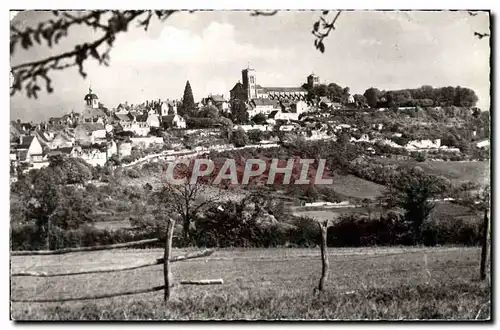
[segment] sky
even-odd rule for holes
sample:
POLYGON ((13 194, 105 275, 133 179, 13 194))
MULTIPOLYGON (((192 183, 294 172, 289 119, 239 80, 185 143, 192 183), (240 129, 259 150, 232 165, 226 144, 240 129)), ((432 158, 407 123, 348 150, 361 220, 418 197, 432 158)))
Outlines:
MULTIPOLYGON (((115 107, 121 102, 138 103, 154 99, 181 99, 187 79, 189 79, 196 102, 211 93, 229 95, 229 91, 241 78, 241 70, 249 66, 257 71, 257 83, 263 86, 301 86, 309 74, 314 73, 319 76, 322 83, 336 83, 350 88, 352 94, 363 94, 367 88, 374 87, 382 90, 416 88, 426 84, 434 87, 461 86, 475 90, 479 98, 478 106, 484 110, 489 109, 490 80, 490 59, 489 38, 478 39, 473 32, 490 33, 488 12, 480 12, 474 17, 463 11, 390 11, 346 11, 340 15, 335 29, 325 41, 325 54, 314 48, 314 37, 311 33, 313 24, 322 13, 318 11, 282 11, 272 17, 252 16, 246 11, 205 11, 196 13, 182 12, 174 14, 164 22, 152 21, 147 32, 142 28, 131 27, 127 33, 118 36, 110 56, 110 66, 100 66, 96 60, 86 61, 85 68, 88 75, 84 80, 75 68, 52 73, 54 92, 49 95, 43 90, 37 99, 29 99, 22 93, 11 97, 10 120, 41 121, 73 111, 78 112, 84 109, 84 97, 90 87, 108 109, 115 107)), ((97 39, 100 35, 85 26, 78 26, 71 30, 67 37, 54 47, 37 46, 27 51, 17 50, 11 57, 11 66, 48 57, 73 49, 76 44, 97 39)), ((10 23, 19 27, 36 26, 39 21, 52 18, 50 12, 26 12, 17 13, 10 23)))

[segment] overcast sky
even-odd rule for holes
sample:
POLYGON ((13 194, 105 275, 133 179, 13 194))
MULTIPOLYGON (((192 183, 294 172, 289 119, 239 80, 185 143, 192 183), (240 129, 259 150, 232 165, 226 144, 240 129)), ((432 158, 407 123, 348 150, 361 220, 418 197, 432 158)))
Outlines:
MULTIPOLYGON (((318 12, 279 12, 275 17, 253 17, 247 12, 218 11, 191 13, 185 12, 174 14, 165 23, 153 22, 147 32, 140 28, 131 28, 128 33, 119 36, 112 51, 109 67, 99 66, 96 61, 89 60, 85 67, 88 76, 84 80, 74 68, 52 74, 55 91, 51 94, 42 93, 37 100, 27 99, 24 94, 11 97, 11 118, 38 121, 72 111, 82 111, 84 104, 83 99, 90 84, 102 103, 110 109, 122 102, 137 103, 152 99, 181 98, 187 79, 191 84, 196 101, 210 93, 228 95, 230 90, 241 77, 241 72, 248 64, 257 71, 257 83, 263 86, 301 86, 311 71, 320 76, 321 82, 333 82, 350 88, 352 94, 363 93, 367 88, 392 89, 415 88, 423 85, 468 87, 475 90, 479 98, 478 107, 489 109, 490 70, 489 63, 489 39, 473 37, 474 31, 489 33, 489 18, 486 12, 471 17, 467 12, 391 12, 359 11, 343 12, 337 22, 337 27, 325 41, 326 50, 323 55, 313 47, 312 25, 322 13, 318 12)), ((84 26, 73 29, 67 38, 53 49, 40 45, 28 52, 18 51, 11 57, 11 65, 43 58, 72 49, 76 44, 100 37, 84 26)), ((22 27, 50 18, 51 13, 39 12, 21 12, 11 21, 22 27)))

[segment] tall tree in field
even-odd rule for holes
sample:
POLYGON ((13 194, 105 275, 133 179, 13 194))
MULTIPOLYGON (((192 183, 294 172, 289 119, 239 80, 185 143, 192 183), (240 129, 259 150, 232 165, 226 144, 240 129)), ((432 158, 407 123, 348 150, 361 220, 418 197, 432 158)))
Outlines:
POLYGON ((190 180, 193 173, 194 160, 192 160, 188 166, 179 164, 174 168, 173 175, 176 179, 186 178, 185 182, 178 184, 171 182, 170 178, 164 182, 159 191, 154 194, 155 201, 158 207, 155 212, 156 220, 165 222, 166 218, 173 215, 179 217, 181 221, 183 229, 183 236, 185 244, 189 244, 191 239, 190 235, 195 226, 195 218, 208 206, 219 200, 221 195, 218 189, 210 189, 208 177, 199 177, 193 182, 190 180))
POLYGON ((368 89, 367 89, 364 94, 363 94, 367 101, 368 105, 372 108, 376 108, 378 103, 379 97, 381 93, 378 89, 372 87, 368 89))
POLYGON ((189 80, 186 83, 184 91, 183 98, 180 115, 190 114, 195 108, 195 104, 192 89, 189 80))
POLYGON ((411 228, 414 238, 414 242, 418 244, 422 242, 422 225, 428 218, 435 205, 432 200, 440 197, 450 189, 450 182, 445 178, 427 174, 419 167, 417 166, 412 169, 403 171, 394 179, 389 188, 382 198, 388 207, 399 207, 405 211, 405 218, 411 224, 411 228))

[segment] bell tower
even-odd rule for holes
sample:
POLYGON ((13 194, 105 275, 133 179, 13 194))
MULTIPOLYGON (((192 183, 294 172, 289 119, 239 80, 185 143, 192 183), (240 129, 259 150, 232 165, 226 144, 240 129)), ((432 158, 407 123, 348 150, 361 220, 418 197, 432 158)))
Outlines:
POLYGON ((249 64, 247 68, 247 69, 242 70, 242 74, 243 88, 245 89, 247 96, 247 101, 257 98, 256 81, 256 73, 255 69, 251 69, 249 64))
POLYGON ((319 77, 313 73, 307 77, 307 84, 309 89, 310 89, 318 85, 319 85, 319 77))
POLYGON ((86 103, 86 106, 92 108, 97 108, 99 107, 97 95, 92 93, 92 90, 90 86, 89 87, 89 92, 85 97, 84 99, 86 103))

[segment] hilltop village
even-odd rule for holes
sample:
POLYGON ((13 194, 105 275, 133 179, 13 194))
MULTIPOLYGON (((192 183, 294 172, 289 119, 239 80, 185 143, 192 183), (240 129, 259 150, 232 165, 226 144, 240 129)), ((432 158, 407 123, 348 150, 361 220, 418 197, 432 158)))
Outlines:
MULTIPOLYGON (((360 94, 351 95, 348 87, 342 87, 334 83, 323 83, 316 74, 310 74, 300 87, 265 87, 258 84, 258 75, 255 69, 245 68, 240 79, 226 95, 204 95, 198 103, 194 101, 193 92, 188 81, 182 98, 147 100, 139 104, 129 104, 126 100, 111 109, 102 104, 96 91, 91 88, 82 98, 82 109, 40 123, 12 121, 10 126, 11 160, 11 173, 14 179, 18 171, 27 171, 48 166, 50 157, 57 155, 80 158, 92 166, 138 162, 151 154, 185 152, 257 145, 281 143, 298 138, 306 140, 344 139, 350 142, 362 142, 404 149, 410 152, 431 152, 444 155, 444 159, 474 158, 470 150, 483 150, 489 146, 489 127, 484 118, 486 113, 475 107, 477 98, 473 90, 459 87, 433 88, 429 86, 399 91, 381 91, 373 87, 360 94)), ((368 152, 376 152, 368 144, 368 152)))

